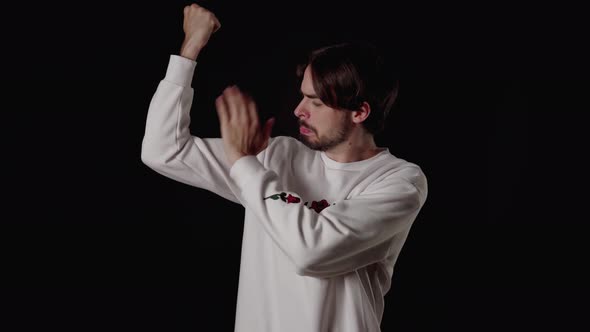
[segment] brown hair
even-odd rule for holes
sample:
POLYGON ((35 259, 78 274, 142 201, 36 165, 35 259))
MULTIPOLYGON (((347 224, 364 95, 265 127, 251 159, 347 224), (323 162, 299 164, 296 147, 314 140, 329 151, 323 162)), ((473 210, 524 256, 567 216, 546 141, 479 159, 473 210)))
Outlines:
POLYGON ((300 81, 308 64, 313 77, 314 89, 320 100, 330 107, 345 110, 358 110, 364 101, 371 106, 371 112, 369 116, 362 124, 373 136, 383 130, 386 118, 397 97, 399 84, 397 74, 392 68, 385 63, 384 58, 372 43, 355 41, 333 45, 313 50, 308 56, 307 63, 298 65, 296 74, 300 81))

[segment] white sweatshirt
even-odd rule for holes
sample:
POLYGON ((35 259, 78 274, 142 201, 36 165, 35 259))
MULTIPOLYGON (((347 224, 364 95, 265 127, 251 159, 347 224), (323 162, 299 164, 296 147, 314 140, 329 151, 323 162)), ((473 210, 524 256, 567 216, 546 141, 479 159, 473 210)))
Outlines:
POLYGON ((245 207, 245 215, 235 325, 236 332, 342 332, 379 331, 384 307, 384 296, 389 290, 395 263, 413 223, 427 196, 427 181, 421 169, 416 165, 394 156, 386 149, 371 158, 357 162, 341 163, 330 159, 325 153, 312 150, 292 137, 272 137, 267 148, 256 156, 243 156, 230 168, 226 160, 221 138, 201 138, 190 135, 190 113, 194 92, 191 86, 196 62, 176 55, 171 55, 165 78, 160 83, 150 103, 142 149, 142 161, 156 172, 178 181, 213 192, 245 207))

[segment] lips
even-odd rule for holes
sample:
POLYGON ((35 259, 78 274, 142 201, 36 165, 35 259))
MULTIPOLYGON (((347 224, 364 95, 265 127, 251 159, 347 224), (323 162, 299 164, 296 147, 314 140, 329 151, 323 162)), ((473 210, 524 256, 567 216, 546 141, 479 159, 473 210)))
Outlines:
POLYGON ((314 132, 309 129, 303 126, 300 126, 300 133, 304 135, 309 135, 314 134, 312 133, 314 132))

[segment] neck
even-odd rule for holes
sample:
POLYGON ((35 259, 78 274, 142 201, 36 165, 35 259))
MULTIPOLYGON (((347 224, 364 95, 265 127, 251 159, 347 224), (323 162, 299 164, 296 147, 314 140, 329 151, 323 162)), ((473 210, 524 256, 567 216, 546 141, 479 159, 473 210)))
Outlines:
POLYGON ((353 162, 368 159, 385 150, 385 148, 378 148, 375 143, 373 135, 365 131, 364 129, 357 127, 351 131, 351 133, 345 141, 338 145, 324 152, 331 159, 343 163, 353 162))

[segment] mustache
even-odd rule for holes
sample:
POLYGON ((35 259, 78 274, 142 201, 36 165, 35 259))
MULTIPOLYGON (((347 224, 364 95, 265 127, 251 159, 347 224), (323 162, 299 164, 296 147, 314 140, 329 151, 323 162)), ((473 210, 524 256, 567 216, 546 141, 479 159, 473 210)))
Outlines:
POLYGON ((315 132, 315 129, 306 124, 301 120, 298 121, 299 126, 305 127, 306 128, 315 132))

